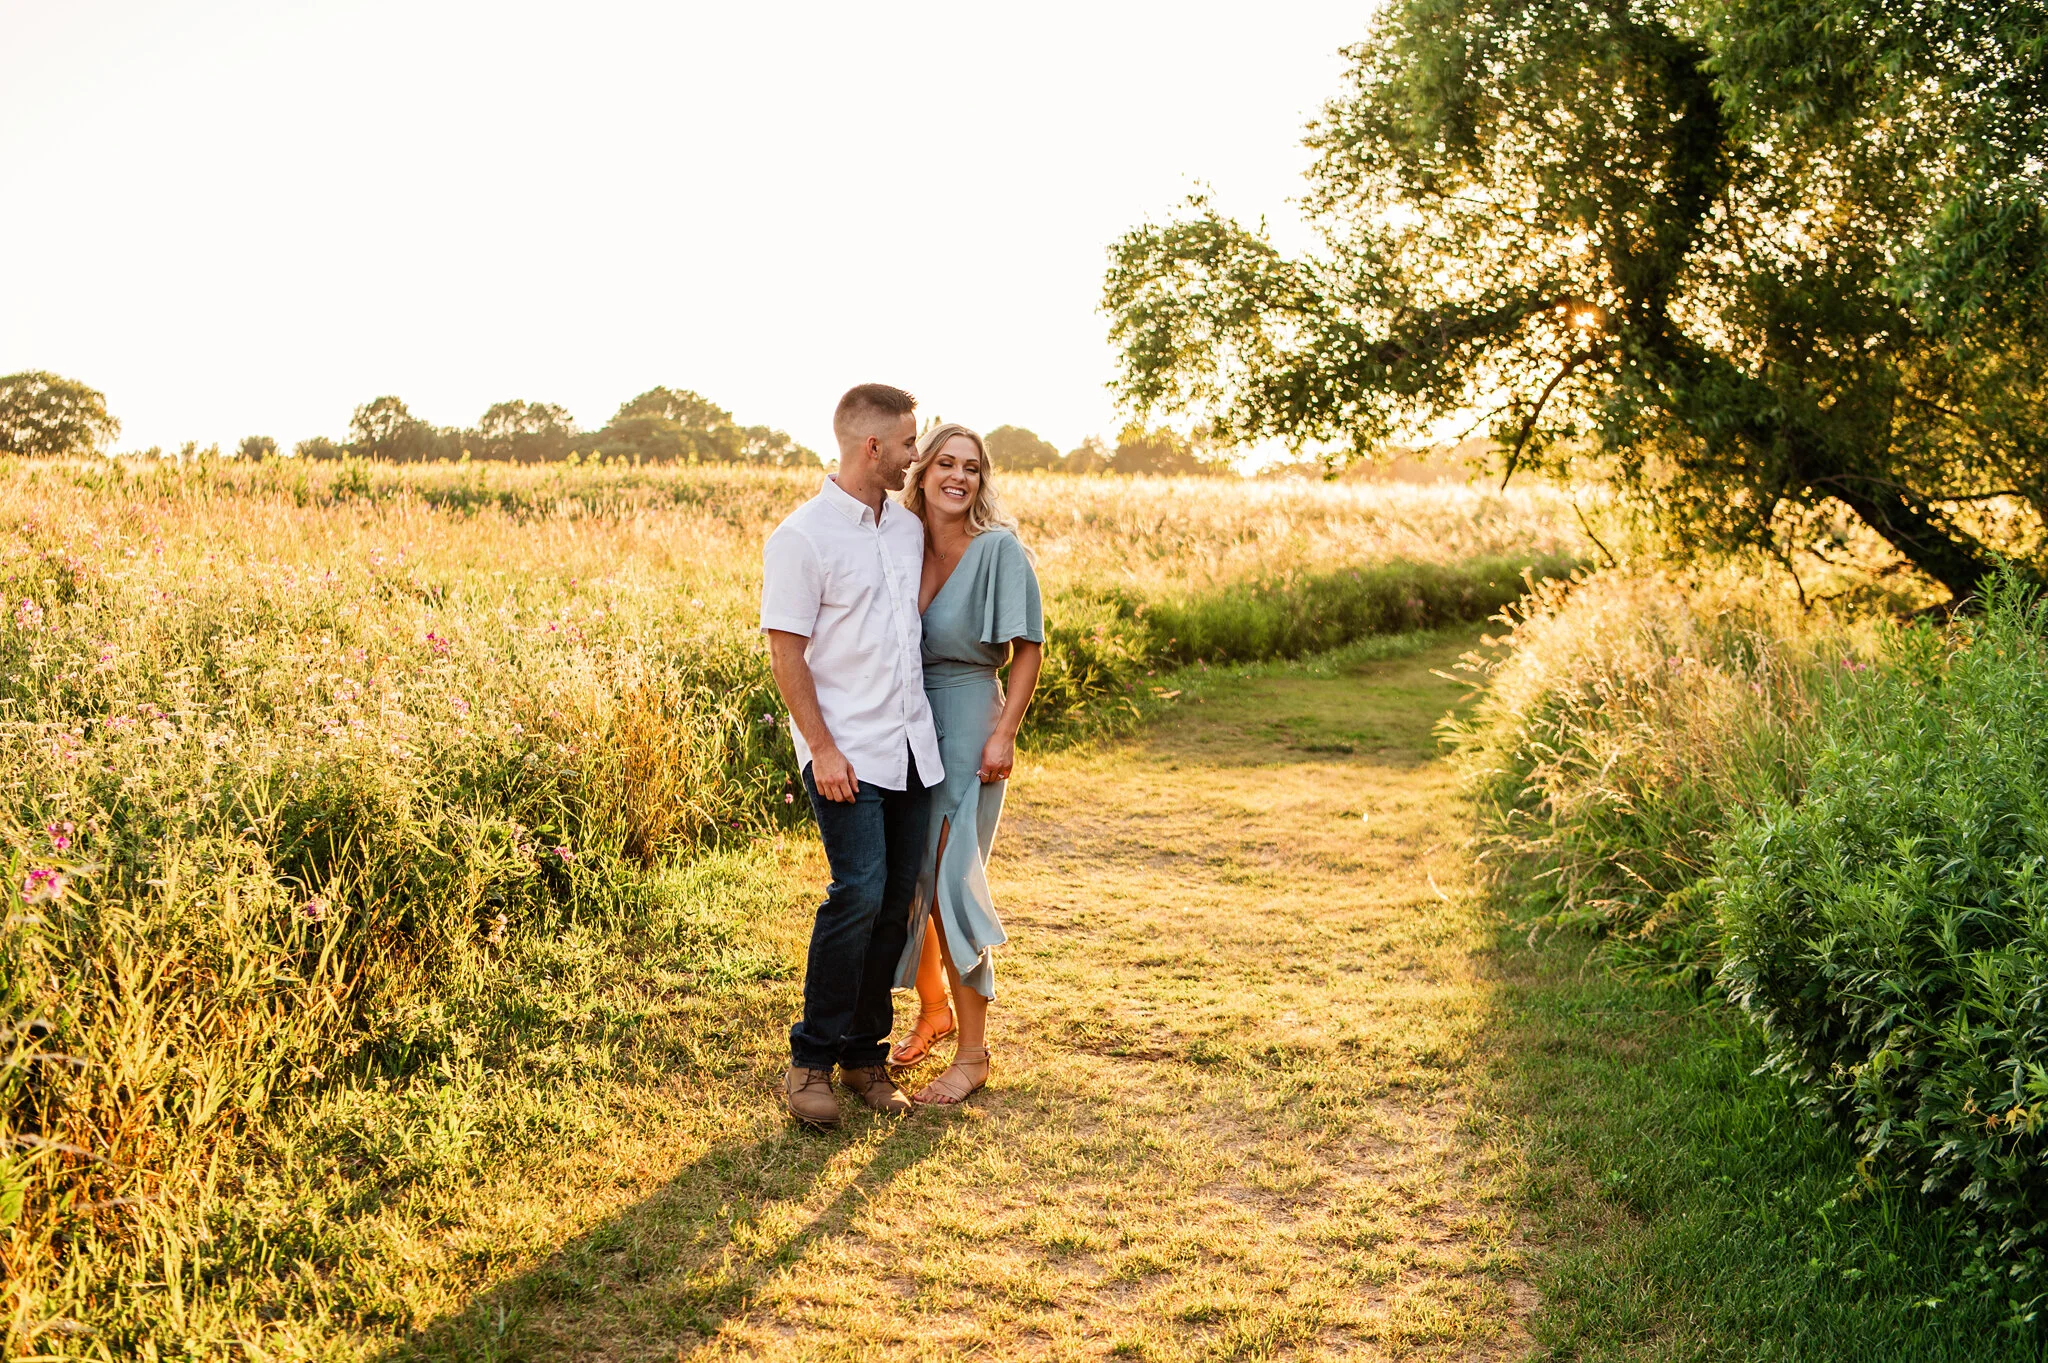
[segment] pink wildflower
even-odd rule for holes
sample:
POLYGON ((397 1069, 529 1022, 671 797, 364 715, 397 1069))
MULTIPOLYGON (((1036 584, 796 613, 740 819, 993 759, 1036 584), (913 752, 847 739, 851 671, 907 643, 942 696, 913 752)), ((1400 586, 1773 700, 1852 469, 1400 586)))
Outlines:
POLYGON ((299 916, 309 922, 322 922, 326 917, 330 908, 329 901, 322 897, 315 897, 299 907, 299 916))
POLYGON ((59 852, 67 851, 72 844, 75 833, 74 823, 68 821, 48 823, 46 830, 54 849, 59 852))
POLYGON ((21 894, 22 902, 32 905, 61 899, 68 886, 68 877, 55 868, 36 868, 30 870, 24 878, 21 894))

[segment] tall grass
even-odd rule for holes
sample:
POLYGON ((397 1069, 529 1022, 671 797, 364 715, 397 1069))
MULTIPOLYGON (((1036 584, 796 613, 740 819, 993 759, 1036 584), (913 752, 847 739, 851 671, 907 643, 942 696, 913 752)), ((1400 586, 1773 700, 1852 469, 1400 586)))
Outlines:
MULTIPOLYGON (((11 903, 0 931, 0 1112, 0 1328, 12 1353, 216 1353, 279 1312, 403 1319, 386 1286, 350 1278, 354 1213, 569 1119, 550 1107, 543 1078, 638 1064, 571 963, 614 948, 687 991, 780 968, 738 943, 769 836, 798 816, 792 761, 754 626, 761 538, 815 483, 811 477, 741 469, 345 465, 322 467, 13 466, 0 470, 0 754, 8 774, 0 836, 11 903)), ((1020 477, 1005 485, 1041 558, 1054 632, 1045 717, 1057 729, 1179 659, 1283 656, 1381 629, 1483 614, 1519 588, 1514 569, 1573 550, 1540 498, 1020 477)))
POLYGON ((1569 926, 1605 937, 1610 961, 1700 979, 1718 963, 1717 933, 1703 886, 1717 842, 1741 811, 1798 793, 1823 705, 1838 679, 1867 667, 1878 637, 1869 613, 1802 607, 1789 588, 1732 567, 1686 575, 1655 566, 1636 566, 1545 583, 1506 614, 1507 631, 1466 661, 1486 689, 1467 718, 1445 728, 1480 808, 1484 841, 1494 861, 1532 875, 1535 891, 1516 906, 1532 930, 1569 926))

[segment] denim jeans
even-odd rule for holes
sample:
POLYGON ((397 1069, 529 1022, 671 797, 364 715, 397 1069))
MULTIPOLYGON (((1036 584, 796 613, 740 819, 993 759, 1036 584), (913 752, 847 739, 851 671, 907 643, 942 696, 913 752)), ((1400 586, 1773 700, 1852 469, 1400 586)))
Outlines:
POLYGON ((853 803, 829 801, 819 795, 809 763, 802 773, 829 864, 831 881, 814 923, 805 976, 803 1017, 790 1032, 792 1061, 799 1066, 828 1070, 835 1062, 853 1069, 886 1063, 886 1040, 893 1026, 892 982, 908 936, 908 916, 927 836, 929 793, 919 780, 914 759, 907 775, 909 790, 893 791, 860 781, 853 803))

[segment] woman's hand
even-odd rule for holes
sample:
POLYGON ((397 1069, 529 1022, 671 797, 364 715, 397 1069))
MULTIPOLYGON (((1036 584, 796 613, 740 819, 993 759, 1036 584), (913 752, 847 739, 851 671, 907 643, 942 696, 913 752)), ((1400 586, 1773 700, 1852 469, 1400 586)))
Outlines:
POLYGON ((986 784, 1007 779, 1011 775, 1015 758, 1015 740, 996 732, 988 741, 981 756, 978 774, 982 783, 986 784))

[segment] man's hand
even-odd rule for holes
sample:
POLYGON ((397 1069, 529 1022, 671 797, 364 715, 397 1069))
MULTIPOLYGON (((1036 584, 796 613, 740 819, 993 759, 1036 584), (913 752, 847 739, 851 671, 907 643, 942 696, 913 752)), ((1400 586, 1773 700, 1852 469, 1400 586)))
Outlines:
POLYGON ((811 767, 812 779, 819 794, 827 800, 849 803, 856 800, 858 779, 850 762, 835 746, 813 751, 811 767))
POLYGON ((978 774, 981 782, 985 784, 1007 779, 1013 770, 1015 755, 1014 740, 999 732, 992 735, 986 744, 981 756, 978 774))
POLYGON ((836 802, 854 802, 857 794, 857 778, 850 763, 836 745, 825 724, 816 695, 815 682, 805 657, 807 637, 770 628, 767 632, 772 674, 795 726, 812 752, 811 777, 821 797, 836 802))

